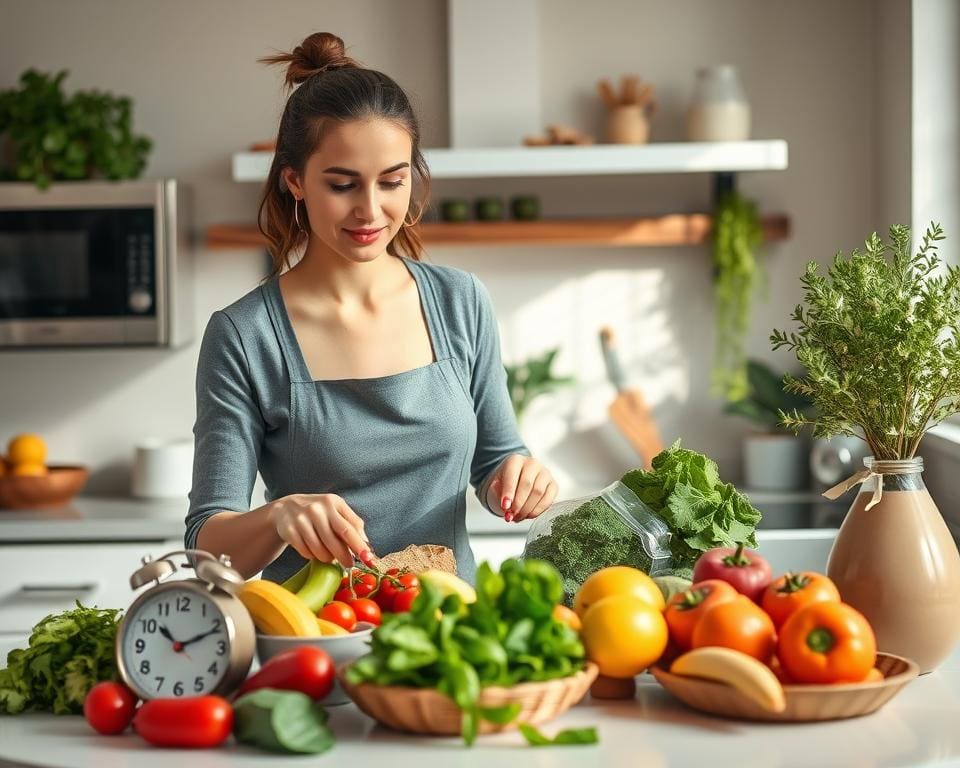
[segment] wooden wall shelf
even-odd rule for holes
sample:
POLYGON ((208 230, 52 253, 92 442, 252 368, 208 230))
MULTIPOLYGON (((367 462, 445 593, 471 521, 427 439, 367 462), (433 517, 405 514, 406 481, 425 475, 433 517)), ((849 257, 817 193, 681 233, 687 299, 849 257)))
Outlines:
MULTIPOLYGON (((421 234, 426 245, 447 246, 527 245, 629 246, 666 246, 702 244, 708 240, 712 219, 709 214, 672 214, 659 217, 602 219, 547 219, 532 221, 465 222, 461 223, 433 222, 420 225, 421 234)), ((254 225, 225 224, 210 226, 206 232, 206 247, 213 249, 265 248, 266 242, 254 225)), ((790 218, 784 214, 769 214, 761 218, 765 242, 785 240, 790 234, 790 218)))

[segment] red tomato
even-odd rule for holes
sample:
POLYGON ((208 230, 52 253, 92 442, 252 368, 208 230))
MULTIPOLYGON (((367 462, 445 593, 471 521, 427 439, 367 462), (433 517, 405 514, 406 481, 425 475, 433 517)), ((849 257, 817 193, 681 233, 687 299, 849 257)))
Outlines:
POLYGON ((325 650, 312 646, 304 645, 295 647, 272 657, 253 675, 244 682, 238 692, 238 696, 262 688, 269 688, 298 691, 316 700, 321 699, 330 693, 334 685, 335 671, 333 661, 325 650))
POLYGON ((338 589, 333 598, 334 601, 348 603, 356 597, 349 587, 343 587, 338 589))
POLYGON ((350 632, 355 628, 357 621, 356 615, 351 607, 347 603, 335 600, 324 606, 320 611, 319 616, 340 626, 350 632))
POLYGON ((399 576, 399 569, 391 567, 381 579, 379 588, 372 596, 382 611, 392 611, 394 598, 403 589, 396 578, 399 576))
POLYGON ((83 710, 87 721, 96 732, 109 735, 122 733, 130 724, 134 716, 138 699, 128 687, 118 682, 100 682, 91 688, 84 701, 83 710))
POLYGON ((381 610, 377 603, 373 600, 368 598, 360 598, 350 601, 349 605, 354 611, 358 622, 368 622, 379 626, 381 623, 381 610))
POLYGON ((737 548, 714 548, 703 553, 694 565, 693 574, 694 583, 711 579, 718 579, 728 582, 739 592, 757 603, 761 600, 763 592, 772 580, 772 571, 768 562, 755 551, 746 550, 741 543, 737 548))
POLYGON ((157 746, 187 748, 206 748, 220 746, 230 734, 233 726, 233 709, 226 700, 218 696, 207 695, 196 697, 155 699, 145 702, 138 710, 134 718, 134 727, 137 733, 149 743, 157 746))
POLYGON ((404 589, 419 588, 420 585, 418 577, 413 572, 408 572, 401 574, 398 578, 398 580, 404 589))
POLYGON ((420 593, 419 587, 412 587, 404 590, 395 596, 393 603, 392 610, 398 613, 406 612, 410 610, 415 599, 420 593))
POLYGON ((354 576, 353 589, 357 598, 365 598, 372 594, 377 588, 377 578, 374 574, 368 573, 365 573, 354 576))

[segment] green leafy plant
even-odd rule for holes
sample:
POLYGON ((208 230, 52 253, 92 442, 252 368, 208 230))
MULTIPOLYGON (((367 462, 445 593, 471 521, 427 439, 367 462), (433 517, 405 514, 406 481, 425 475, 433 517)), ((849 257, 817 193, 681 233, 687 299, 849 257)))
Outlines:
POLYGON ((521 419, 528 406, 536 397, 564 386, 568 386, 574 383, 574 378, 569 376, 559 377, 554 376, 551 370, 560 348, 553 348, 540 355, 514 365, 506 365, 507 385, 511 400, 517 419, 521 419))
POLYGON ((7 156, 0 169, 3 178, 24 181, 32 181, 41 189, 46 189, 52 181, 85 179, 100 176, 112 180, 138 177, 144 169, 152 143, 148 137, 132 134, 132 104, 130 99, 95 90, 79 91, 68 97, 60 88, 68 73, 65 69, 53 76, 30 69, 20 75, 20 87, 0 91, 0 136, 7 139, 7 156))
POLYGON ((760 360, 748 360, 746 367, 748 390, 746 396, 739 400, 727 403, 724 409, 726 413, 739 415, 749 420, 762 430, 770 432, 788 431, 781 423, 781 412, 807 412, 812 405, 810 399, 804 395, 786 391, 784 384, 784 376, 776 374, 770 366, 760 360))
POLYGON ((817 415, 782 412, 783 424, 795 431, 812 425, 815 436, 856 435, 864 439, 877 459, 913 458, 925 431, 960 409, 960 267, 945 265, 937 254, 937 243, 945 238, 940 225, 931 222, 918 252, 911 256, 910 228, 898 224, 890 228, 887 244, 875 232, 865 241, 864 250, 855 249, 848 258, 838 252, 824 277, 812 261, 802 278, 805 303, 797 306, 792 316, 798 327, 796 332, 772 331, 772 347, 792 349, 806 370, 804 377, 786 377, 786 389, 812 399, 817 415))
POLYGON ((504 725, 519 716, 519 704, 486 709, 478 705, 482 686, 508 686, 527 681, 543 681, 572 675, 584 667, 585 650, 576 631, 553 616, 553 610, 563 593, 560 576, 551 564, 536 560, 507 559, 497 573, 485 562, 478 568, 476 580, 477 601, 465 605, 457 594, 445 597, 428 581, 421 582, 421 592, 409 612, 389 615, 371 636, 371 651, 351 664, 345 672, 348 682, 435 688, 450 697, 462 711, 462 735, 467 744, 474 742, 481 719, 504 725))
POLYGON ((735 191, 728 191, 719 197, 714 214, 712 234, 716 338, 716 347, 713 374, 713 390, 729 402, 745 398, 748 389, 744 337, 748 329, 753 296, 761 274, 757 251, 762 239, 762 230, 755 203, 745 198, 735 191))

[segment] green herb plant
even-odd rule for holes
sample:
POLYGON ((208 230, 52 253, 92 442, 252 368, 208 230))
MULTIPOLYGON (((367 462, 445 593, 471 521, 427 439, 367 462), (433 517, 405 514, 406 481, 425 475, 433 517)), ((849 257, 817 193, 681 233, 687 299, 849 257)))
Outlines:
POLYGON ((368 683, 437 689, 454 700, 462 712, 462 734, 466 744, 474 743, 481 719, 500 724, 510 723, 520 712, 519 704, 486 709, 478 704, 482 686, 508 686, 527 681, 541 681, 569 676, 583 668, 585 651, 576 631, 553 616, 553 609, 562 597, 561 578, 554 567, 542 561, 510 559, 503 563, 498 573, 484 562, 476 573, 477 602, 465 605, 457 595, 443 596, 431 583, 421 582, 421 592, 409 612, 389 615, 372 634, 370 652, 347 667, 346 677, 351 684, 368 683))
POLYGON ((6 669, 0 669, 0 713, 17 714, 26 711, 47 711, 56 714, 79 714, 87 694, 97 682, 119 679, 115 659, 115 640, 120 618, 120 610, 83 607, 78 601, 74 609, 45 617, 33 629, 26 648, 9 651, 6 669))
MULTIPOLYGON (((654 457, 650 470, 636 469, 624 475, 620 481, 636 494, 644 510, 661 519, 670 529, 671 575, 689 579, 696 561, 703 552, 714 547, 729 547, 742 543, 756 547, 755 528, 762 515, 733 485, 721 482, 716 464, 704 455, 681 447, 678 442, 654 457)), ((565 603, 571 606, 578 588, 592 572, 611 565, 629 565, 648 572, 652 561, 638 536, 601 495, 582 504, 566 515, 558 515, 552 519, 550 532, 526 544, 525 556, 537 557, 552 563, 563 577, 565 603)))
POLYGON ((12 180, 31 181, 44 190, 55 180, 80 180, 99 176, 112 180, 138 177, 145 167, 152 142, 148 137, 132 134, 132 103, 129 97, 115 97, 111 93, 96 90, 78 91, 68 97, 60 88, 69 71, 64 70, 53 76, 30 69, 20 75, 20 87, 0 91, 0 138, 7 137, 9 159, 0 164, 0 177, 12 180))
POLYGON ((811 399, 817 409, 814 416, 795 411, 780 413, 784 425, 795 431, 811 425, 815 436, 854 435, 864 438, 875 458, 883 460, 913 458, 926 431, 960 409, 960 268, 943 264, 936 244, 946 238, 939 224, 930 223, 917 254, 911 255, 910 228, 898 224, 889 228, 889 244, 873 233, 865 242, 863 251, 857 248, 847 257, 838 252, 824 277, 812 261, 801 279, 804 289, 804 303, 797 306, 791 318, 798 324, 795 332, 774 330, 770 338, 774 349, 785 347, 793 351, 807 372, 801 377, 786 376, 786 390, 811 399))
POLYGON ((733 190, 720 195, 715 210, 711 237, 713 251, 716 348, 713 370, 713 390, 727 401, 737 401, 746 397, 748 389, 744 338, 749 326, 753 297, 761 276, 761 267, 757 255, 757 250, 762 240, 762 230, 756 204, 733 190))
POLYGON ((517 419, 521 419, 529 405, 536 397, 574 383, 574 378, 569 376, 555 377, 551 369, 560 348, 553 348, 540 355, 517 364, 505 366, 507 377, 507 387, 517 419))
POLYGON ((781 423, 781 412, 807 412, 811 406, 810 399, 801 394, 785 391, 783 376, 776 374, 770 366, 760 360, 749 360, 746 368, 748 387, 747 395, 739 400, 727 403, 724 408, 724 412, 741 416, 754 423, 763 432, 781 432, 788 431, 781 423))

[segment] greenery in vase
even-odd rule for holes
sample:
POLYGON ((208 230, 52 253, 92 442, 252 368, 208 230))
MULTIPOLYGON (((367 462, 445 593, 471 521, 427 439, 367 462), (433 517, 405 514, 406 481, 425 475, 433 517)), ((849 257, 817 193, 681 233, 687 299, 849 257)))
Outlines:
POLYGON ((555 357, 559 352, 559 348, 553 348, 540 355, 514 365, 505 365, 508 390, 517 419, 520 420, 532 400, 540 395, 574 383, 573 376, 555 377, 551 371, 555 357))
POLYGON ((877 459, 900 459, 913 457, 926 430, 960 410, 960 268, 943 264, 935 244, 945 238, 940 225, 931 222, 918 252, 911 256, 910 229, 904 225, 891 226, 887 244, 875 233, 848 257, 838 252, 824 277, 815 262, 809 264, 802 278, 805 303, 797 306, 791 318, 799 325, 795 332, 774 331, 770 339, 775 349, 783 347, 793 350, 807 372, 803 377, 786 377, 787 390, 810 398, 816 406, 817 416, 783 412, 782 423, 796 432, 811 424, 815 436, 856 435, 864 439, 877 459))
POLYGON ((747 396, 749 390, 744 345, 744 338, 748 329, 753 296, 761 273, 756 251, 762 240, 762 230, 755 203, 745 198, 735 191, 729 191, 720 195, 714 215, 712 234, 716 338, 716 349, 713 370, 713 390, 729 402, 741 400, 747 396))
POLYGON ((20 87, 0 91, 0 138, 7 137, 7 158, 0 157, 0 178, 33 182, 42 190, 57 180, 79 180, 100 176, 112 180, 138 177, 145 167, 152 143, 149 138, 132 134, 132 104, 130 99, 95 90, 76 92, 68 98, 60 88, 68 72, 62 71, 53 76, 28 69, 20 78, 20 87))
POLYGON ((760 429, 767 432, 782 432, 787 429, 781 424, 781 412, 807 412, 812 405, 808 397, 804 395, 786 391, 784 387, 784 375, 777 375, 770 366, 760 360, 748 360, 746 368, 748 391, 746 396, 739 400, 728 402, 724 408, 725 412, 741 416, 753 422, 760 429))

